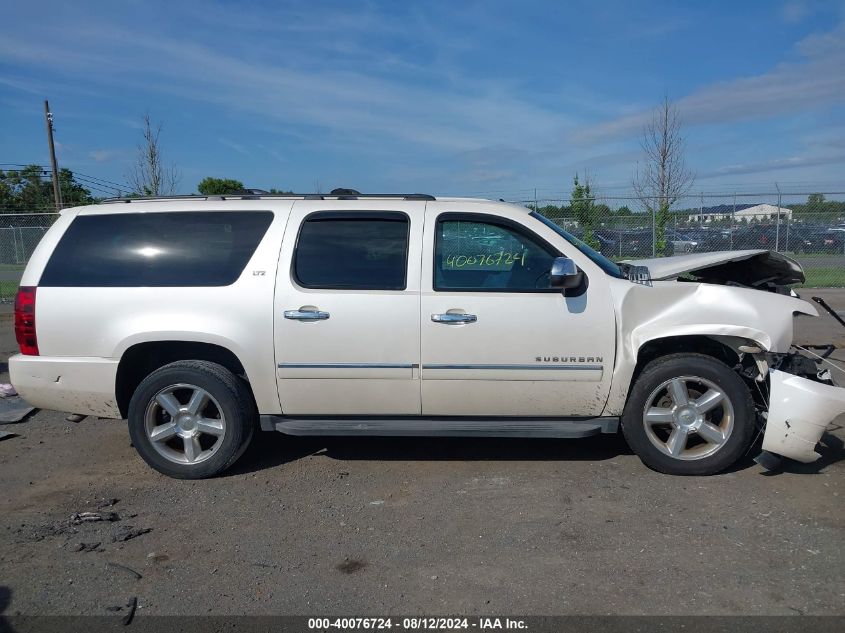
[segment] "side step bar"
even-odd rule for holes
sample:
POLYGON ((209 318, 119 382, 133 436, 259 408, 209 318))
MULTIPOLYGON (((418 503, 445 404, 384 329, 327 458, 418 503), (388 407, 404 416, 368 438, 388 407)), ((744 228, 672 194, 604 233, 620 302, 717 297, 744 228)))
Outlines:
POLYGON ((261 415, 261 430, 276 431, 291 435, 306 436, 350 436, 357 435, 380 436, 424 436, 471 437, 581 438, 602 433, 614 433, 618 431, 619 417, 583 418, 447 418, 443 417, 345 418, 293 417, 277 415, 261 415))

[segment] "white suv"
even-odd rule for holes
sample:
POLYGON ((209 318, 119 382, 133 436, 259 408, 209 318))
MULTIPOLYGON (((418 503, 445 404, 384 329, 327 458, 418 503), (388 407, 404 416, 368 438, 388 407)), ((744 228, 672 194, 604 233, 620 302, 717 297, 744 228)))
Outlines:
POLYGON ((220 474, 245 450, 255 427, 296 435, 390 435, 580 437, 622 430, 631 448, 653 469, 674 474, 710 474, 727 468, 749 449, 758 425, 766 425, 763 450, 803 461, 817 459, 814 449, 828 423, 845 409, 845 395, 811 359, 791 353, 794 315, 818 315, 813 305, 789 295, 788 285, 804 280, 800 266, 786 257, 766 251, 711 253, 616 264, 530 209, 485 200, 409 195, 364 195, 340 189, 330 195, 193 197, 125 200, 65 210, 40 242, 24 273, 16 305, 16 330, 21 352, 9 360, 12 383, 33 406, 127 420, 134 447, 152 467, 172 477, 195 478, 220 474))

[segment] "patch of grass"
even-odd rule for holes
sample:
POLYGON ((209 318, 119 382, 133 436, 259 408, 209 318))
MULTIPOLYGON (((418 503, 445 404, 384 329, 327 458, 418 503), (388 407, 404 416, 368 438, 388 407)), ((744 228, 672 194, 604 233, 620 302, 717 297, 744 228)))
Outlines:
POLYGON ((8 302, 13 301, 17 292, 19 284, 14 281, 0 281, 0 301, 8 302))
POLYGON ((845 272, 842 268, 824 267, 805 267, 804 270, 806 280, 802 287, 831 288, 836 288, 845 287, 845 272))
POLYGON ((839 257, 845 257, 845 254, 838 252, 823 252, 801 253, 781 251, 781 253, 791 258, 801 260, 824 259, 829 259, 839 257))

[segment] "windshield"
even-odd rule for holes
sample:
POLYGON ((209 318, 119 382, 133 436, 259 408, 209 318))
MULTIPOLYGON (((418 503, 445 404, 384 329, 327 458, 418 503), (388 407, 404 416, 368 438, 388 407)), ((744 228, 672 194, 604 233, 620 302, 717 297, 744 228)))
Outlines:
POLYGON ((619 265, 592 248, 584 242, 571 234, 549 219, 536 212, 531 212, 531 216, 539 220, 556 232, 578 249, 582 253, 601 268, 607 274, 617 278, 626 278, 619 265))

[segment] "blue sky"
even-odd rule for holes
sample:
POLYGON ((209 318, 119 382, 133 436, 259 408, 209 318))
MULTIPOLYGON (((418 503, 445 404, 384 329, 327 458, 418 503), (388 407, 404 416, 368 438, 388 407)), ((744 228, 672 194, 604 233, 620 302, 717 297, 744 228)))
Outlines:
POLYGON ((640 158, 639 135, 651 109, 667 94, 678 104, 685 124, 688 163, 697 175, 695 191, 772 190, 775 182, 792 189, 845 190, 845 1, 579 2, 252 2, 54 2, 9 3, 0 30, 0 163, 47 163, 42 100, 48 97, 54 112, 60 165, 122 184, 138 144, 140 118, 145 111, 164 123, 162 141, 166 154, 182 171, 181 191, 188 193, 206 175, 238 178, 251 187, 310 190, 345 186, 367 191, 413 191, 526 198, 538 187, 541 197, 568 191, 573 173, 588 170, 601 193, 625 192, 640 158))

